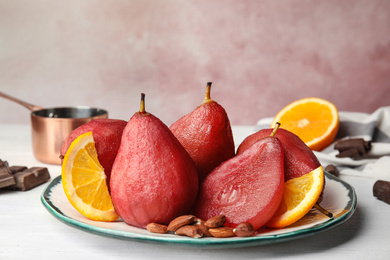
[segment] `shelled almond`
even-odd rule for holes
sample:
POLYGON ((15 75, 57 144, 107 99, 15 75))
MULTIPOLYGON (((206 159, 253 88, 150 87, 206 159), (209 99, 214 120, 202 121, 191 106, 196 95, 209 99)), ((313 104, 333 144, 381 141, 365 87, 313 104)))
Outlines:
POLYGON ((235 228, 224 226, 226 219, 226 215, 218 215, 209 219, 205 221, 193 215, 184 215, 178 217, 174 219, 167 225, 160 224, 156 223, 151 223, 146 226, 147 230, 153 233, 170 233, 182 236, 186 236, 194 238, 208 237, 223 238, 237 236, 241 237, 252 236, 254 233, 254 229, 252 225, 248 222, 244 222, 240 224, 235 228))
POLYGON ((151 223, 146 226, 146 228, 147 230, 153 233, 157 233, 164 234, 168 232, 168 227, 166 225, 155 223, 151 223))
POLYGON ((197 226, 193 225, 185 225, 187 226, 183 226, 176 230, 175 234, 178 235, 186 236, 195 238, 199 238, 203 236, 203 233, 197 226))
POLYGON ((214 237, 220 238, 233 237, 235 235, 232 227, 228 227, 222 226, 221 227, 213 228, 209 228, 209 230, 210 234, 214 237))
POLYGON ((170 231, 174 232, 180 228, 186 225, 191 224, 195 221, 194 220, 196 217, 192 215, 184 215, 176 218, 171 221, 168 226, 168 231, 170 231))
POLYGON ((244 222, 242 223, 241 223, 233 229, 233 233, 237 236, 242 237, 252 236, 254 232, 254 229, 252 225, 248 222, 244 222))

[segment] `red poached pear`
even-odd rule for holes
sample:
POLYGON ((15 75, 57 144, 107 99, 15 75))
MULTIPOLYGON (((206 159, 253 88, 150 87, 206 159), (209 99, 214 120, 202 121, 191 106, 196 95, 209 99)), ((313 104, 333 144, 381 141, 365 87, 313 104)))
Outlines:
POLYGON ((155 116, 145 111, 144 102, 144 94, 142 94, 140 110, 132 116, 123 132, 122 139, 112 170, 110 186, 111 186, 111 196, 116 212, 127 224, 140 227, 144 227, 151 222, 166 224, 179 215, 188 214, 193 206, 197 196, 198 188, 198 177, 195 165, 187 152, 165 124, 155 116))
MULTIPOLYGON (((279 128, 275 135, 280 141, 282 145, 284 152, 284 156, 285 160, 284 164, 285 174, 285 181, 290 179, 297 178, 312 171, 317 168, 321 165, 319 161, 311 149, 296 135, 289 131, 282 128, 279 128)), ((268 136, 272 133, 273 129, 263 129, 245 138, 239 146, 237 150, 237 154, 241 153, 260 139, 268 136)))
POLYGON ((127 123, 126 121, 117 119, 95 119, 73 130, 65 140, 61 148, 61 155, 65 155, 68 149, 71 144, 76 138, 82 134, 92 131, 98 156, 99 161, 104 169, 107 179, 107 184, 109 187, 109 181, 111 173, 112 166, 114 162, 120 144, 123 131, 127 123))
POLYGON ((190 113, 184 116, 171 125, 170 129, 190 155, 196 165, 199 176, 200 184, 208 174, 215 168, 223 162, 231 158, 235 155, 235 147, 230 122, 225 109, 219 104, 210 98, 210 94, 211 82, 207 82, 206 93, 203 103, 190 113))
POLYGON ((283 195, 284 183, 284 154, 282 146, 279 140, 272 136, 268 136, 259 140, 246 150, 225 162, 212 171, 202 183, 195 209, 195 215, 203 219, 207 219, 220 214, 226 215, 226 221, 225 225, 234 227, 243 222, 248 222, 252 224, 255 230, 263 226, 275 213, 279 206, 283 195))
MULTIPOLYGON (((292 179, 297 178, 309 173, 318 168, 321 164, 318 159, 313 152, 298 136, 291 132, 282 128, 279 128, 275 135, 280 141, 282 145, 284 152, 284 157, 285 181, 292 179)), ((262 129, 244 139, 240 145, 237 150, 237 155, 243 152, 256 142, 260 138, 268 136, 273 130, 271 129, 262 129)), ((331 213, 319 205, 322 199, 325 186, 325 178, 322 192, 318 201, 315 207, 322 213, 326 215, 331 217, 331 213)), ((280 125, 279 123, 276 124, 280 125)))

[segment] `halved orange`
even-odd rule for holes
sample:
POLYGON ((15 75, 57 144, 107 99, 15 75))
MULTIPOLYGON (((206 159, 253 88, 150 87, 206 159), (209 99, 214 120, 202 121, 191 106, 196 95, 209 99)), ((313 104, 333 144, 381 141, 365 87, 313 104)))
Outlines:
POLYGON ((302 139, 310 149, 317 151, 320 151, 332 143, 336 136, 339 128, 339 117, 337 107, 332 103, 324 99, 313 97, 309 97, 298 100, 291 103, 278 112, 271 125, 272 129, 277 121, 281 123, 281 127, 292 132, 302 139))
POLYGON ((321 194, 324 183, 324 174, 322 165, 311 172, 300 177, 288 180, 284 184, 284 192, 282 201, 276 213, 266 225, 266 227, 273 228, 282 228, 293 224, 307 214, 316 204, 321 194))
POLYGON ((102 167, 98 159, 92 132, 88 132, 79 136, 79 137, 72 142, 64 158, 62 166, 62 181, 64 190, 67 197, 70 202, 81 214, 90 219, 100 221, 112 221, 117 220, 118 216, 114 208, 106 182, 106 176, 102 167))

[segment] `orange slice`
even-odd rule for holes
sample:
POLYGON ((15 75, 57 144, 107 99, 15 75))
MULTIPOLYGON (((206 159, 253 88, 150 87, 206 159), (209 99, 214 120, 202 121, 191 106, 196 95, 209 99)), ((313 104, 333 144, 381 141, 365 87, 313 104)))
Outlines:
POLYGON ((272 129, 277 121, 281 123, 281 127, 292 132, 302 139, 310 149, 317 151, 320 151, 332 143, 336 136, 339 126, 339 120, 338 111, 335 105, 328 101, 320 98, 311 97, 309 98, 304 98, 291 103, 278 112, 271 125, 272 129))
POLYGON ((62 181, 64 190, 67 197, 70 202, 81 214, 90 219, 100 221, 115 221, 118 217, 113 205, 106 182, 106 176, 102 167, 98 159, 92 132, 88 132, 79 136, 79 137, 72 142, 64 158, 62 166, 62 181))
POLYGON ((324 183, 324 175, 322 165, 311 172, 300 177, 288 180, 284 184, 284 193, 282 201, 276 213, 266 225, 268 228, 282 228, 290 225, 297 221, 307 214, 316 204, 321 194, 324 183))

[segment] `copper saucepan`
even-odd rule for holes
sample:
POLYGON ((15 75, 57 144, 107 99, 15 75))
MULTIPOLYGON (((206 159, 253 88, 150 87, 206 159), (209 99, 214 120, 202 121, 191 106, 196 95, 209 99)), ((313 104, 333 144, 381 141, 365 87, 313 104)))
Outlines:
POLYGON ((98 118, 108 118, 108 112, 102 109, 83 106, 71 107, 66 107, 42 108, 25 102, 0 92, 0 96, 20 104, 27 108, 31 111, 32 141, 33 151, 34 155, 39 161, 50 164, 61 164, 60 154, 60 150, 63 142, 70 133, 73 130, 81 125, 98 118))

